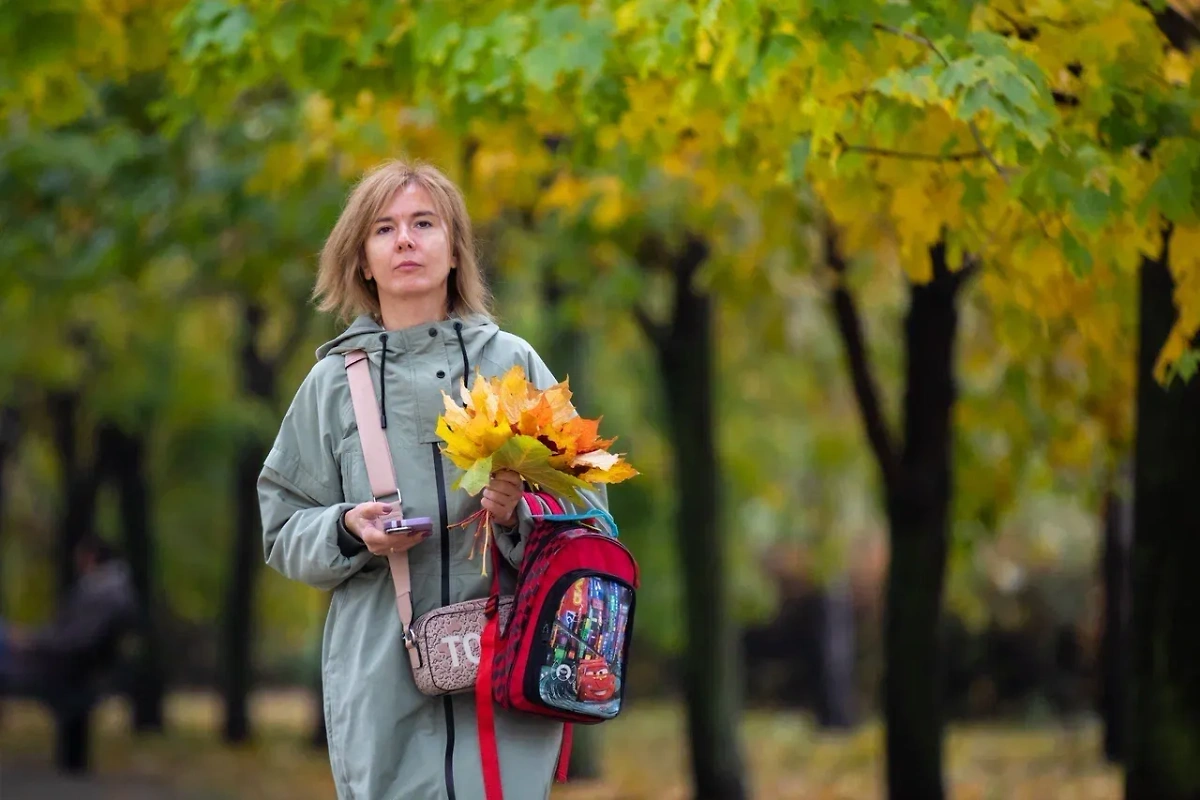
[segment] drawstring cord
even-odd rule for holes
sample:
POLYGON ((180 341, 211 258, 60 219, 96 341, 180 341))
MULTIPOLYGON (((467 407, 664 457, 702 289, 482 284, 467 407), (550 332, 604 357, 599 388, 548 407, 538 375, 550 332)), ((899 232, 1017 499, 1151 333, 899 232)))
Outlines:
MULTIPOLYGON (((380 336, 382 348, 380 371, 380 422, 383 429, 387 429, 386 404, 386 363, 388 352, 387 346, 388 334, 383 332, 380 336)), ((464 381, 469 387, 470 367, 464 340, 462 334, 462 322, 455 322, 454 327, 459 346, 463 364, 464 376, 464 381)))
POLYGON ((464 378, 464 384, 470 389, 470 367, 466 349, 462 334, 462 322, 455 322, 454 327, 459 345, 463 364, 464 378))
POLYGON ((384 332, 380 337, 383 348, 381 357, 380 378, 380 416, 381 428, 386 429, 387 425, 385 397, 386 393, 386 373, 387 345, 388 335, 384 332))

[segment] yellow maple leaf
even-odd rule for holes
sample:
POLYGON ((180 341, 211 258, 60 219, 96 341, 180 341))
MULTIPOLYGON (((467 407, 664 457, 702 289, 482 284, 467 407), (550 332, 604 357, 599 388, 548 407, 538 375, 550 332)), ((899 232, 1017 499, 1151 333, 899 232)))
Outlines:
POLYGON ((601 419, 589 420, 578 416, 564 423, 563 431, 574 439, 576 449, 580 452, 608 448, 616 439, 603 440, 598 437, 598 430, 601 419))
POLYGON ((591 483, 617 483, 634 477, 640 473, 627 462, 620 461, 607 470, 596 468, 591 469, 578 476, 581 480, 591 483))
POLYGON ((571 402, 572 395, 567 380, 540 391, 528 381, 523 367, 516 365, 499 378, 486 378, 478 373, 471 388, 460 386, 461 408, 443 391, 444 413, 438 419, 436 433, 445 443, 442 452, 469 477, 474 492, 482 488, 498 452, 513 453, 510 441, 523 436, 522 455, 514 469, 529 471, 522 477, 536 484, 554 483, 568 486, 618 482, 639 474, 620 455, 610 453, 605 449, 616 440, 599 437, 600 419, 581 418, 571 402))
POLYGON ((529 401, 528 383, 523 369, 520 365, 516 365, 502 377, 499 383, 498 396, 499 407, 504 413, 507 422, 516 422, 520 420, 524 409, 529 401))
POLYGON ((537 437, 543 428, 550 427, 553 423, 553 413, 545 397, 541 396, 537 399, 536 403, 521 412, 518 422, 518 429, 521 434, 537 437))
POLYGON ((468 411, 454 403, 452 399, 443 392, 444 410, 443 418, 453 428, 462 428, 469 424, 471 417, 468 411))
POLYGON ((468 469, 477 461, 486 455, 479 444, 469 436, 464 433, 455 431, 451 428, 446 419, 443 417, 438 420, 435 431, 437 435, 445 441, 447 446, 441 449, 456 465, 463 469, 468 469))
POLYGON ((552 415, 552 424, 560 426, 579 415, 571 402, 572 393, 567 382, 564 381, 546 389, 542 394, 550 408, 552 415))

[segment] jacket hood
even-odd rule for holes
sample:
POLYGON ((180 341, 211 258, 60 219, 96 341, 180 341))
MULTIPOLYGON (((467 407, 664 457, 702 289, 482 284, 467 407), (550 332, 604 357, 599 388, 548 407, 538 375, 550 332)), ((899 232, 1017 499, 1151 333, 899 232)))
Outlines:
POLYGON ((347 329, 333 339, 320 346, 316 351, 316 359, 320 360, 331 354, 343 354, 351 350, 363 350, 368 353, 377 353, 383 349, 382 334, 387 333, 387 347, 390 352, 412 352, 428 346, 431 338, 450 340, 460 338, 468 350, 475 351, 498 333, 499 329, 495 322, 480 314, 461 316, 452 316, 447 319, 394 330, 387 330, 378 322, 368 315, 359 316, 347 329))

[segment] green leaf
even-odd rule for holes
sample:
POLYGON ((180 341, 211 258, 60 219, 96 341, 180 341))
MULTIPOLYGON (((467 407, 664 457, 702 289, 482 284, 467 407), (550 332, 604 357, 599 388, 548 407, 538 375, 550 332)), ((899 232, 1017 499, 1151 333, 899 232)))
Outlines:
POLYGON ((990 31, 977 31, 970 34, 967 38, 967 44, 975 51, 986 57, 1012 61, 1014 54, 1006 38, 990 31))
POLYGON ((896 71, 882 77, 872 84, 872 88, 883 94, 905 100, 915 101, 919 104, 932 102, 938 94, 938 88, 932 77, 932 67, 926 64, 907 71, 896 71))
POLYGON ((1180 169, 1179 158, 1167 165, 1145 197, 1140 210, 1143 215, 1149 210, 1155 208, 1170 219, 1186 219, 1191 211, 1191 200, 1193 192, 1193 177, 1189 170, 1180 169))
POLYGON ((253 28, 253 20, 248 11, 240 7, 235 7, 223 18, 218 26, 213 30, 212 38, 226 55, 231 55, 237 53, 242 49, 243 43, 253 28))
POLYGON ((1033 89, 1025 77, 1011 72, 1007 72, 998 76, 995 82, 997 91, 1011 104, 1016 108, 1028 114, 1034 114, 1039 110, 1037 101, 1033 89))
POLYGON ((529 482, 574 501, 580 500, 577 490, 592 488, 587 482, 562 472, 551 466, 549 462, 551 452, 548 447, 532 436, 518 435, 510 439, 492 455, 490 470, 511 469, 519 473, 529 482))
POLYGON ((788 176, 792 183, 797 184, 805 180, 807 164, 811 150, 811 135, 805 135, 796 139, 790 148, 789 159, 788 176))
POLYGON ((1093 264, 1092 257, 1087 248, 1080 243, 1068 229, 1064 229, 1061 238, 1063 250, 1073 273, 1077 278, 1083 278, 1091 273, 1093 264))
POLYGON ((964 210, 971 211, 984 207, 988 200, 986 187, 987 183, 985 179, 969 172, 963 171, 960 176, 964 187, 961 203, 964 210))
POLYGON ((470 495, 475 496, 489 484, 491 474, 494 470, 493 463, 495 454, 492 456, 479 460, 456 481, 453 488, 465 490, 470 495))
POLYGON ((1076 216, 1085 227, 1092 231, 1098 230, 1108 218, 1112 210, 1113 202, 1108 194, 1094 187, 1089 186, 1074 194, 1072 198, 1072 203, 1076 216))
POLYGON ((985 77, 981 69, 983 61, 979 56, 973 55, 950 63, 937 77, 937 86, 942 95, 951 96, 960 88, 973 85, 985 77))
POLYGON ((306 15, 302 5, 295 3, 289 3, 284 5, 274 20, 267 35, 267 40, 270 51, 281 61, 288 61, 294 56, 300 39, 304 32, 306 15))
POLYGON ((1176 377, 1186 384, 1191 381, 1200 369, 1200 349, 1188 349, 1171 365, 1168 376, 1168 384, 1172 383, 1176 377))

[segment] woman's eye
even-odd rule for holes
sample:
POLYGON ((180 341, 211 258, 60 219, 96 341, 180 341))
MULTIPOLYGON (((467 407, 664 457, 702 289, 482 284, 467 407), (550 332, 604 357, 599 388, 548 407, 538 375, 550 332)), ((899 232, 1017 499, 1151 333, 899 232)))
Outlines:
POLYGON ((432 227, 432 223, 428 220, 420 220, 415 224, 419 227, 432 227))
POLYGON ((376 235, 381 234, 389 232, 392 230, 392 226, 387 226, 385 225, 376 230, 376 235))

